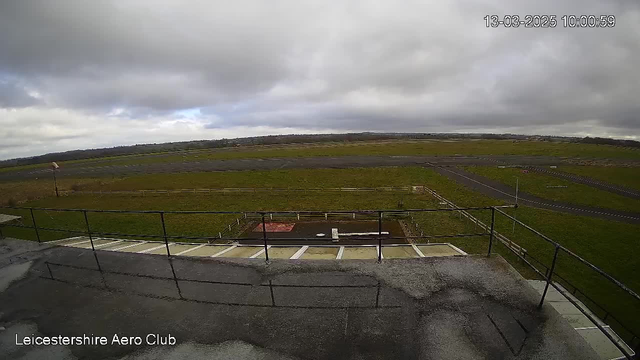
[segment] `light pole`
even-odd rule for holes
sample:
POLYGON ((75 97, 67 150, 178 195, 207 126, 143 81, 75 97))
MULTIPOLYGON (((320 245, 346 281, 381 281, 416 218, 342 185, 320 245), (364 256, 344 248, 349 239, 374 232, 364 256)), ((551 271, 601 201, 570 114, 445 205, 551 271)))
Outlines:
POLYGON ((515 198, 515 203, 516 207, 514 209, 514 218, 512 230, 512 234, 515 234, 516 214, 518 206, 518 199, 519 183, 519 179, 520 178, 516 177, 516 181, 515 198))
POLYGON ((52 162, 51 165, 53 175, 55 192, 56 193, 56 197, 59 197, 58 187, 57 186, 56 171, 59 167, 57 163, 56 162, 52 162))

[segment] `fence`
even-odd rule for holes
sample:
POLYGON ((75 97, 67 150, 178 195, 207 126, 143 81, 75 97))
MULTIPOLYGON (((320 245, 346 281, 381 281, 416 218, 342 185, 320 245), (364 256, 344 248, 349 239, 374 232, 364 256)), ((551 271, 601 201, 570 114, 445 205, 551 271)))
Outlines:
MULTIPOLYGON (((517 251, 506 243, 505 247, 529 267, 539 276, 544 279, 546 283, 542 296, 540 300, 539 307, 543 305, 549 286, 553 287, 562 294, 606 336, 624 355, 627 359, 634 359, 633 355, 622 345, 603 327, 602 322, 614 320, 616 327, 625 331, 623 335, 624 341, 633 348, 636 355, 640 347, 640 337, 632 330, 609 312, 605 310, 605 315, 603 319, 598 320, 585 305, 575 300, 571 296, 567 296, 565 289, 557 283, 553 281, 554 277, 561 282, 568 285, 573 288, 572 294, 580 292, 595 305, 604 311, 604 307, 598 304, 572 284, 555 272, 558 262, 558 256, 561 252, 576 260, 605 279, 610 282, 625 293, 640 306, 640 296, 635 292, 619 281, 599 268, 548 237, 519 220, 498 208, 492 209, 492 233, 494 233, 495 216, 496 212, 500 215, 528 230, 539 238, 552 245, 554 249, 551 265, 548 268, 544 263, 525 252, 517 251), (544 274, 531 262, 533 262, 545 268, 544 274)), ((491 252, 491 242, 489 248, 489 256, 491 252)))
MULTIPOLYGON (((487 256, 491 256, 495 239, 528 266, 547 283, 539 303, 540 308, 543 304, 550 285, 563 294, 565 290, 552 280, 558 279, 569 285, 571 284, 555 272, 558 260, 558 254, 561 252, 578 261, 616 286, 634 301, 640 301, 640 296, 615 278, 558 243, 512 216, 506 213, 503 209, 516 207, 511 205, 501 206, 461 208, 432 192, 435 196, 448 204, 449 208, 430 209, 325 211, 258 211, 248 212, 226 211, 148 211, 69 209, 17 207, 2 207, 4 208, 29 211, 33 226, 13 224, 2 224, 2 226, 34 229, 37 240, 41 242, 39 230, 58 231, 88 236, 91 243, 91 248, 95 252, 93 240, 95 236, 114 236, 148 238, 159 238, 164 240, 168 257, 171 257, 168 239, 213 240, 254 240, 241 238, 224 238, 220 232, 217 237, 192 237, 168 235, 165 223, 165 214, 213 214, 236 215, 236 225, 240 225, 242 219, 258 219, 262 224, 262 237, 264 248, 265 260, 269 262, 269 241, 294 241, 317 240, 319 238, 287 238, 269 237, 266 228, 266 222, 272 220, 274 216, 297 218, 303 217, 328 219, 329 215, 348 218, 357 216, 361 218, 377 219, 378 231, 377 241, 378 261, 382 261, 383 238, 382 233, 382 217, 405 216, 410 218, 417 213, 442 212, 457 212, 462 216, 475 220, 476 226, 489 232, 446 235, 426 235, 422 231, 419 236, 387 237, 387 239, 407 240, 480 236, 489 236, 487 256), (111 232, 92 232, 88 213, 148 214, 157 215, 162 228, 162 235, 136 234, 126 234, 111 232), (544 263, 530 255, 525 249, 495 231, 496 213, 522 226, 554 247, 554 253, 550 267, 546 267, 544 263), (66 212, 76 212, 83 215, 86 231, 42 227, 38 227, 34 210, 66 212), (491 224, 485 224, 469 214, 469 211, 491 211, 491 224), (532 262, 543 266, 547 269, 542 273, 532 262)), ((568 300, 602 331, 627 358, 632 359, 632 354, 609 333, 584 304, 576 301, 567 296, 568 300)), ((640 345, 640 338, 627 326, 607 311, 603 321, 614 320, 631 335, 625 339, 637 352, 640 345)), ((574 295, 580 290, 572 285, 574 295)), ((233 229, 229 224, 229 232, 233 229)))
MULTIPOLYGON (((265 222, 279 218, 302 219, 306 218, 327 220, 331 218, 353 219, 375 219, 378 223, 378 261, 382 261, 382 223, 384 218, 407 216, 414 213, 433 212, 446 212, 470 210, 477 210, 490 211, 492 207, 482 207, 430 209, 380 210, 350 210, 328 211, 255 211, 249 212, 227 211, 154 211, 72 209, 17 207, 1 207, 3 208, 28 211, 33 226, 14 224, 5 224, 1 226, 28 229, 33 229, 38 242, 42 242, 40 231, 62 232, 78 236, 88 236, 91 243, 91 248, 95 250, 93 242, 94 237, 110 236, 128 238, 156 238, 164 240, 167 251, 167 256, 171 256, 168 243, 169 239, 216 241, 231 241, 256 240, 252 238, 232 237, 224 237, 222 231, 215 236, 198 237, 168 234, 165 221, 165 214, 195 215, 201 214, 233 215, 237 216, 234 222, 238 227, 242 223, 241 219, 255 219, 262 223, 262 239, 264 244, 266 261, 269 261, 268 248, 269 241, 299 241, 320 240, 316 237, 312 238, 296 237, 269 237, 266 230, 265 222), (162 231, 162 235, 120 233, 116 232, 105 232, 93 231, 89 219, 89 213, 134 214, 144 214, 157 215, 162 231), (39 226, 33 211, 72 212, 82 214, 85 230, 76 230, 45 227, 39 226)), ((486 232, 473 233, 438 235, 402 236, 386 236, 386 240, 409 240, 443 238, 455 238, 484 236, 491 235, 486 232)), ((227 233, 232 234, 234 225, 229 224, 227 233)), ((345 240, 355 239, 355 237, 345 236, 345 240)), ((506 205, 501 208, 509 208, 514 206, 506 205)), ((320 239, 329 242, 332 239, 320 239)))
POLYGON ((393 309, 402 308, 398 304, 382 299, 380 295, 383 285, 379 280, 368 284, 352 284, 348 283, 331 285, 314 283, 304 284, 297 283, 292 284, 268 282, 258 283, 246 281, 231 281, 225 278, 220 280, 192 279, 180 276, 180 269, 174 266, 174 261, 181 261, 171 257, 167 258, 171 271, 164 276, 153 274, 138 274, 127 272, 105 270, 98 257, 94 252, 95 267, 73 265, 44 261, 47 272, 41 271, 41 277, 60 282, 91 288, 105 289, 111 292, 118 292, 153 298, 167 299, 167 295, 173 299, 190 302, 232 306, 307 309, 393 309), (116 275, 127 278, 140 284, 139 289, 150 289, 144 283, 146 279, 155 280, 173 280, 175 287, 175 294, 164 293, 165 287, 160 295, 128 288, 126 291, 114 286, 109 286, 104 275, 116 275), (183 292, 184 284, 209 284, 216 285, 217 290, 213 300, 186 296, 183 292), (295 289, 311 289, 316 293, 322 293, 324 300, 322 305, 312 304, 305 302, 305 298, 294 298, 277 293, 281 291, 289 291, 295 289), (99 273, 101 278, 97 285, 79 281, 70 281, 59 275, 60 267, 84 272, 83 277, 89 280, 93 274, 99 273), (257 291, 254 297, 231 297, 230 301, 224 301, 225 296, 215 296, 242 288, 248 289, 257 287, 266 291, 257 291), (340 295, 344 289, 357 294, 346 301, 340 295))
POLYGON ((64 196, 75 195, 134 195, 139 196, 173 194, 197 194, 201 195, 208 194, 231 193, 284 192, 301 192, 305 193, 334 192, 397 192, 408 193, 414 191, 418 191, 412 186, 403 186, 401 187, 384 187, 362 188, 275 188, 271 187, 259 188, 205 188, 183 189, 160 189, 138 190, 122 190, 104 191, 100 190, 96 191, 88 190, 60 190, 59 193, 64 196))

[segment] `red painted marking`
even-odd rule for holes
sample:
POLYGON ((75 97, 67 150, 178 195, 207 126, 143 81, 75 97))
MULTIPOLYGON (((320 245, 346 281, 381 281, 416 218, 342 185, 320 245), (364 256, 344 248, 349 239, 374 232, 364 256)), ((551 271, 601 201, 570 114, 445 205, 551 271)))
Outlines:
MULTIPOLYGON (((269 222, 271 223, 266 223, 266 232, 290 232, 294 229, 295 223, 281 223, 269 222)), ((255 232, 262 232, 263 228, 262 223, 261 223, 252 231, 255 232)))

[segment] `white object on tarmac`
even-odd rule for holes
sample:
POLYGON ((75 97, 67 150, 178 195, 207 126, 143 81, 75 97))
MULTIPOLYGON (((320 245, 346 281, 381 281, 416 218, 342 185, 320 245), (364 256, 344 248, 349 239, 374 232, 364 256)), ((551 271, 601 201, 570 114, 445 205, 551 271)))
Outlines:
POLYGON ((324 237, 327 235, 323 233, 318 233, 317 232, 316 237, 324 237))
POLYGON ((331 229, 332 233, 332 242, 337 242, 339 241, 338 228, 333 228, 331 229))
POLYGON ((384 232, 384 231, 380 233, 378 232, 370 232, 352 233, 340 233, 337 235, 342 236, 363 236, 380 235, 378 234, 385 235, 389 235, 389 232, 384 232))

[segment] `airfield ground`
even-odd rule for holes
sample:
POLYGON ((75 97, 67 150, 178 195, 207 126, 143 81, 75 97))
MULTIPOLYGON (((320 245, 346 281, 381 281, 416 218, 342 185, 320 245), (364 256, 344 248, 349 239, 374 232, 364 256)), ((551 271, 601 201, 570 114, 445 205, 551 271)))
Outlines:
MULTIPOLYGON (((376 144, 369 143, 346 146, 335 144, 288 146, 162 154, 76 161, 63 164, 59 184, 60 190, 109 191, 164 189, 242 187, 315 188, 400 186, 423 185, 461 206, 485 206, 512 203, 512 199, 496 197, 439 173, 432 165, 467 166, 466 170, 498 183, 513 191, 512 176, 520 176, 521 191, 546 200, 575 206, 604 208, 610 212, 640 213, 640 200, 632 199, 591 186, 532 172, 525 174, 519 169, 497 169, 501 165, 558 165, 557 169, 637 190, 640 177, 640 152, 636 149, 597 145, 499 141, 468 141, 454 142, 418 141, 376 144), (240 170, 244 171, 201 172, 205 170, 240 170), (599 166, 574 166, 585 162, 599 166), (568 188, 546 188, 550 184, 568 188)), ((295 191, 239 193, 132 195, 105 194, 101 195, 75 194, 58 198, 53 197, 51 174, 38 165, 0 170, 0 202, 21 202, 22 206, 65 208, 156 210, 227 210, 231 211, 432 208, 443 207, 440 201, 428 193, 394 192, 349 193, 313 191, 305 192, 295 191)), ((634 275, 640 265, 637 255, 640 251, 640 225, 596 216, 523 206, 514 212, 518 218, 592 262, 636 291, 640 290, 640 279, 634 275)), ((621 320, 627 318, 640 334, 640 309, 602 279, 571 259, 561 259, 556 270, 621 320)), ((158 219, 152 215, 90 214, 93 231, 162 235, 158 219)), ((201 236, 216 234, 236 218, 230 216, 168 215, 167 228, 170 235, 201 236)), ((498 215, 495 228, 549 266, 554 249, 531 233, 498 215)), ((415 221, 426 234, 436 235, 476 231, 473 223, 455 213, 437 213, 415 216, 415 221)), ((38 226, 84 230, 85 224, 81 214, 36 211, 38 226)), ((479 254, 487 250, 487 236, 450 240, 450 242, 468 253, 479 254)), ((533 277, 532 273, 499 245, 497 250, 527 277, 533 277)), ((3 228, 5 235, 34 240, 33 230, 3 228)), ((55 240, 69 235, 41 230, 43 240, 55 240)), ((25 225, 31 224, 30 215, 23 211, 2 209, 6 213, 23 215, 25 225)), ((482 221, 490 222, 490 212, 478 212, 475 216, 482 221)))

